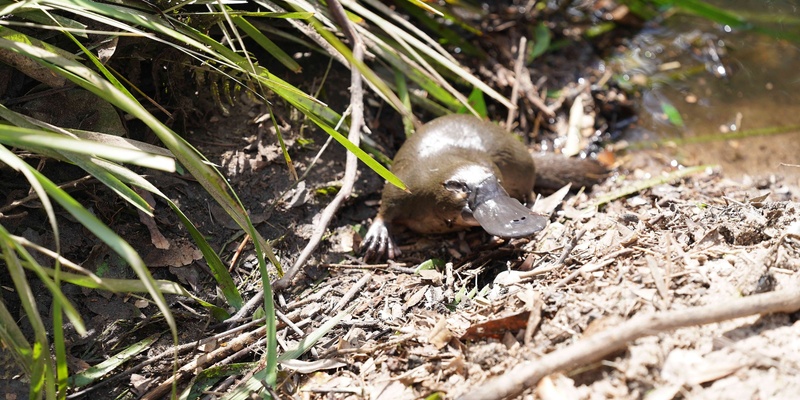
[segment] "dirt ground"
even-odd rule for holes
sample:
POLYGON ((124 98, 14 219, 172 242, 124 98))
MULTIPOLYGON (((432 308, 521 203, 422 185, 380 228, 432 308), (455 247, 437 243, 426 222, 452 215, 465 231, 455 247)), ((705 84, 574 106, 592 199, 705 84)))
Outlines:
MULTIPOLYGON (((356 252, 363 229, 375 215, 383 181, 362 165, 354 193, 345 203, 296 285, 278 296, 280 346, 286 351, 345 308, 350 314, 300 359, 282 365, 278 398, 359 399, 471 398, 472 393, 518 366, 605 332, 617 330, 633 317, 731 303, 754 295, 800 288, 800 186, 776 171, 732 178, 717 167, 635 190, 636 185, 681 169, 657 152, 618 152, 606 162, 615 169, 609 178, 589 189, 542 199, 536 207, 551 213, 550 224, 533 238, 502 241, 477 230, 444 236, 400 236, 404 256, 386 264, 364 264, 356 252), (598 198, 626 189, 630 192, 596 208, 598 198), (437 267, 417 270, 420 264, 437 267)), ((800 394, 800 312, 749 316, 676 329, 648 331, 619 350, 553 371, 535 387, 519 389, 521 398, 562 399, 793 399, 800 394)), ((221 168, 266 239, 273 240, 283 266, 290 266, 307 241, 322 209, 329 202, 343 175, 345 151, 334 142, 313 163, 328 137, 278 102, 268 107, 242 99, 226 116, 217 110, 186 115, 185 137, 221 168), (258 122, 267 111, 275 113, 302 183, 291 182, 271 121, 258 122)), ((584 101, 586 118, 582 148, 592 154, 622 131, 635 110, 619 89, 591 90, 575 76, 596 84, 605 74, 592 68, 604 55, 593 45, 578 42, 527 71, 531 77, 548 76, 540 88, 573 88, 573 93, 544 100, 557 114, 540 126, 536 105, 524 101, 514 130, 525 135, 532 153, 559 146, 573 101, 584 101)), ((132 211, 99 184, 89 182, 72 192, 85 203, 95 204, 96 213, 138 249, 156 277, 178 281, 202 299, 221 304, 207 266, 166 204, 157 202, 155 220, 171 249, 154 251, 152 234, 132 211)), ((69 350, 74 372, 94 365, 133 342, 155 334, 161 339, 124 369, 168 350, 171 340, 154 307, 132 296, 68 287, 64 290, 84 316, 91 332, 87 338, 71 337, 69 350)), ((228 263, 235 255, 242 239, 237 228, 191 178, 149 172, 149 179, 180 205, 228 263)), ((64 254, 106 277, 131 278, 132 274, 110 251, 74 224, 61 224, 64 254)), ((520 32, 511 28, 485 38, 484 47, 497 49, 487 61, 464 60, 475 72, 504 92, 510 91, 515 48, 520 32)), ((171 363, 161 360, 134 371, 111 384, 74 394, 72 398, 140 397, 171 374, 171 363)), ((183 345, 227 331, 191 300, 172 297, 183 345)), ((367 107, 367 124, 380 149, 391 156, 403 141, 400 121, 389 109, 367 107)), ((320 85, 328 85, 322 100, 340 110, 347 102, 349 72, 334 66, 327 82, 316 81, 316 71, 286 79, 306 83, 308 92, 320 85)), ((252 247, 246 246, 232 271, 246 298, 260 291, 252 247)), ((41 216, 35 212, 3 226, 34 241, 50 244, 41 216)), ((263 349, 255 345, 223 363, 256 361, 263 349)), ((210 389, 209 399, 237 384, 234 378, 210 389)), ((182 355, 182 364, 203 357, 201 345, 182 355)), ((22 393, 20 382, 2 381, 7 393, 22 393)), ((6 204, 22 195, 22 189, 6 190, 6 204)), ((504 110, 490 104, 490 115, 504 121, 504 110)), ((215 339, 220 345, 257 328, 215 339)), ((76 179, 81 174, 65 169, 63 180, 76 179)), ((50 300, 41 296, 45 315, 50 300)), ((322 58, 308 65, 328 64, 322 58)))

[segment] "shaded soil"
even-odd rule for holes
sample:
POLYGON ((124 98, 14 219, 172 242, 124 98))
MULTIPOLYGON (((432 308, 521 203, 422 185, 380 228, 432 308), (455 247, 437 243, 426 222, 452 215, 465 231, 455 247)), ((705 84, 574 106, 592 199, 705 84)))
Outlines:
MULTIPOLYGON (((759 293, 798 287, 799 187, 767 172, 756 177, 730 179, 724 170, 709 171, 639 190, 597 209, 589 207, 597 197, 671 171, 670 159, 646 152, 618 153, 613 177, 587 191, 555 198, 546 208, 552 212, 551 224, 534 238, 501 242, 479 231, 432 237, 401 236, 403 258, 387 264, 365 265, 356 254, 361 229, 375 214, 383 181, 362 167, 354 192, 329 228, 330 234, 305 268, 305 277, 278 299, 280 344, 285 351, 345 308, 350 314, 301 358, 305 363, 283 364, 276 391, 280 398, 336 398, 415 399, 439 393, 446 399, 469 394, 471 389, 523 362, 573 344, 591 333, 613 328, 634 315, 719 303, 759 293), (419 264, 435 257, 439 268, 414 272, 419 264)), ((525 391, 541 398, 794 398, 800 391, 800 329, 796 313, 744 318, 668 332, 654 332, 599 362, 552 374, 545 385, 525 391)), ((175 123, 184 127, 185 137, 223 170, 264 237, 273 240, 283 266, 291 265, 311 234, 316 218, 343 177, 345 151, 334 142, 312 163, 328 137, 276 99, 271 108, 242 96, 225 114, 211 101, 189 107, 183 98, 174 107, 187 107, 175 123), (279 149, 275 128, 265 114, 274 113, 303 184, 293 183, 279 149)), ((623 130, 635 111, 623 92, 615 88, 591 89, 605 75, 595 68, 616 38, 608 37, 608 43, 579 41, 524 71, 541 91, 562 89, 562 96, 542 99, 557 114, 545 119, 535 104, 523 100, 514 130, 525 135, 532 152, 562 146, 569 110, 576 97, 584 101, 586 118, 582 148, 591 152, 623 130)), ((154 249, 154 234, 144 226, 138 215, 97 182, 81 182, 72 193, 138 250, 156 277, 177 281, 205 300, 224 306, 202 257, 165 203, 156 202, 156 225, 170 249, 154 249)), ((167 350, 172 342, 154 306, 135 297, 67 286, 63 289, 87 321, 89 336, 69 338, 73 372, 96 364, 136 341, 154 335, 160 339, 127 367, 167 350)), ((179 204, 228 263, 243 240, 236 226, 190 177, 147 172, 151 181, 179 204)), ((506 95, 511 91, 516 44, 524 31, 517 25, 499 30, 500 11, 483 43, 489 58, 462 60, 506 95)), ((103 277, 133 278, 132 272, 107 248, 60 212, 63 254, 103 277)), ((171 364, 166 358, 80 397, 141 396, 171 374, 171 364)), ((183 345, 226 331, 201 308, 187 299, 171 297, 183 345)), ((316 82, 320 70, 286 78, 308 92, 324 84, 322 100, 340 110, 347 101, 348 72, 334 65, 327 82, 316 82)), ((399 120, 387 108, 369 107, 366 121, 380 149, 391 156, 403 141, 399 120)), ((6 229, 49 247, 53 241, 36 201, 26 203, 24 216, 2 221, 6 229)), ((246 298, 260 291, 252 247, 246 243, 232 271, 246 298)), ((28 193, 23 181, 15 177, 3 185, 6 205, 28 193)), ((81 177, 78 171, 48 162, 61 183, 81 177)), ((262 350, 256 346, 225 363, 258 360, 262 350)), ((209 350, 200 346, 181 356, 186 364, 209 350)), ((46 319, 50 302, 45 288, 41 288, 40 309, 46 319)), ((488 105, 495 120, 506 120, 499 106, 488 105)), ((214 341, 223 344, 246 333, 238 332, 214 341)), ((212 389, 222 393, 237 382, 233 380, 212 389)), ((3 299, 13 310, 13 296, 3 290, 3 299)), ((19 379, 0 383, 10 393, 19 379)), ((310 66, 328 64, 321 59, 306 60, 310 66)))

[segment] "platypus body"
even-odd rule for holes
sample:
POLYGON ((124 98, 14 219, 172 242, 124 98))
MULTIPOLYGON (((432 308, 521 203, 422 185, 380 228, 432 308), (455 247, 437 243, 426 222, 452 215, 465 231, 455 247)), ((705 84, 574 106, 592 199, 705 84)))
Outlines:
MULTIPOLYGON (((524 237, 543 230, 549 217, 534 213, 522 204, 529 201, 537 176, 535 161, 522 142, 498 126, 470 115, 457 114, 438 118, 424 125, 402 145, 393 162, 392 172, 406 184, 409 191, 405 192, 390 184, 385 186, 379 211, 364 239, 365 259, 394 258, 401 253, 392 238, 391 229, 400 224, 422 234, 436 234, 461 230, 478 225, 490 234, 505 238, 524 237)), ((549 171, 563 169, 572 174, 581 175, 588 171, 576 171, 574 166, 564 165, 561 169, 551 158, 546 163, 549 171)), ((564 164, 569 164, 570 160, 563 158, 564 164)), ((597 165, 594 170, 603 169, 597 165)))

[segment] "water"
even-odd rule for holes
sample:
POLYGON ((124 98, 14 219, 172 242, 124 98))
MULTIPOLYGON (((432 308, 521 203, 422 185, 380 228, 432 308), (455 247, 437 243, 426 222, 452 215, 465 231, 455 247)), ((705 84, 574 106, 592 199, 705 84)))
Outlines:
MULTIPOLYGON (((800 183, 800 168, 787 167, 780 164, 800 164, 800 43, 784 40, 750 31, 739 31, 690 16, 673 16, 657 28, 643 31, 634 41, 631 52, 617 58, 616 67, 626 72, 630 82, 647 82, 638 101, 642 110, 638 127, 630 132, 628 139, 634 141, 662 141, 674 139, 679 143, 670 152, 676 163, 686 165, 719 164, 728 176, 779 176, 792 183, 800 183), (663 104, 672 104, 679 113, 684 126, 680 127, 666 120, 663 104), (780 135, 759 136, 722 140, 723 135, 744 133, 748 135, 761 130, 783 131, 780 135), (690 144, 682 141, 714 138, 709 142, 690 144), (677 73, 687 73, 686 79, 674 79, 677 73)), ((752 20, 757 19, 766 27, 781 35, 787 33, 800 35, 800 7, 796 1, 752 1, 729 0, 711 2, 719 7, 739 13, 752 20)))

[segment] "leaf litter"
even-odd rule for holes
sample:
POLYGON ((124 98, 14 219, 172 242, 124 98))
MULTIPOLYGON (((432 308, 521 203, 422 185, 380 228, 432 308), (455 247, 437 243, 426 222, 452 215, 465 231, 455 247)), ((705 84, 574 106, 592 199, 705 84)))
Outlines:
MULTIPOLYGON (((534 238, 501 241, 476 231, 437 237, 401 236, 403 259, 378 265, 365 265, 351 252, 359 245, 356 226, 372 218, 381 181, 369 172, 361 172, 355 195, 341 212, 328 240, 306 269, 307 280, 278 296, 280 351, 294 349, 310 333, 350 306, 353 311, 299 359, 284 362, 279 395, 297 398, 417 399, 439 394, 444 398, 466 398, 516 367, 574 347, 583 340, 616 331, 634 317, 729 303, 763 294, 800 287, 798 187, 784 177, 730 179, 723 171, 703 168, 682 176, 660 174, 669 164, 642 151, 621 162, 617 174, 588 192, 552 196, 536 205, 552 216, 550 225, 534 238), (417 269, 424 262, 436 269, 417 269)), ((794 398, 800 389, 800 329, 796 312, 725 319, 712 323, 649 332, 597 361, 578 362, 519 388, 521 393, 547 399, 794 398)), ((286 263, 301 248, 328 197, 323 191, 340 181, 344 152, 335 146, 321 156, 317 167, 300 186, 290 184, 270 122, 255 118, 267 111, 253 104, 234 108, 230 117, 215 117, 191 134, 192 141, 225 169, 265 237, 277 238, 286 263), (279 201, 281 212, 272 210, 279 201)), ((184 362, 195 365, 194 373, 211 365, 257 360, 263 348, 256 322, 224 330, 185 304, 173 302, 187 312, 181 319, 184 362), (208 355, 233 343, 237 345, 210 361, 208 355)), ((72 294, 94 318, 95 335, 75 341, 73 349, 86 349, 86 354, 112 355, 133 336, 150 337, 152 311, 127 297, 86 290, 72 294), (109 324, 122 311, 127 321, 109 324)), ((151 254, 163 268, 155 268, 157 276, 177 277, 207 301, 217 297, 195 248, 172 228, 159 203, 153 219, 159 226, 142 227, 137 218, 118 221, 117 230, 138 234, 142 247, 156 241, 170 244, 173 251, 151 254)), ((152 178, 168 188, 170 197, 206 219, 197 223, 224 253, 234 252, 240 242, 226 217, 187 183, 159 173, 152 178)), ((148 359, 117 377, 143 395, 171 371, 169 339, 163 338, 149 350, 148 359)), ((546 105, 533 93, 537 87, 527 79, 529 102, 558 115, 555 125, 573 131, 572 140, 581 140, 581 129, 598 124, 597 110, 586 104, 570 126, 565 99, 584 96, 584 86, 569 84, 556 103, 546 105), (596 122, 577 121, 580 113, 596 122)), ((325 136, 314 130, 286 140, 299 170, 307 171, 325 136)), ((258 289, 251 252, 234 269, 238 283, 251 295, 258 289)), ((93 246, 77 232, 67 238, 92 261, 106 262, 104 249, 88 252, 93 246)), ((514 74, 501 66, 494 70, 478 67, 482 74, 502 88, 512 84, 514 74)), ((541 123, 530 114, 520 117, 520 129, 527 131, 541 123)), ((303 132, 303 122, 291 121, 280 127, 282 132, 303 132)), ((540 74, 553 80, 570 69, 555 67, 540 74)), ((513 47, 510 36, 497 46, 505 52, 513 47)), ((236 383, 232 380, 213 389, 220 393, 236 383)), ((276 104, 272 112, 289 115, 276 104)))

